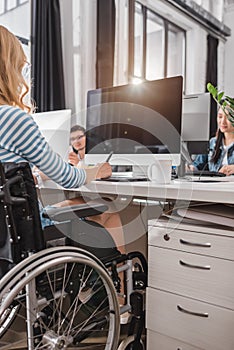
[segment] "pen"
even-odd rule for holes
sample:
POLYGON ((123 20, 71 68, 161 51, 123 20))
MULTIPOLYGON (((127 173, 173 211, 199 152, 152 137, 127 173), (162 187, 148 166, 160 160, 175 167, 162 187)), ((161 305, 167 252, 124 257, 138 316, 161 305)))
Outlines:
POLYGON ((109 162, 114 152, 112 151, 111 151, 107 158, 105 162, 109 162))

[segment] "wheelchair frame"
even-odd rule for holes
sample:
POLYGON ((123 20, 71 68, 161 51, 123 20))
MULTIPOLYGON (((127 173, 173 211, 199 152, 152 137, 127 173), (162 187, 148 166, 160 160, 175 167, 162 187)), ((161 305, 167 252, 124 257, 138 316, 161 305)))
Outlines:
MULTIPOLYGON (((144 321, 143 292, 146 286, 147 264, 142 254, 135 252, 126 255, 120 253, 114 246, 109 249, 100 249, 98 257, 94 255, 95 251, 83 244, 74 244, 73 239, 77 228, 90 229, 89 223, 84 218, 104 211, 108 208, 100 204, 90 205, 80 205, 68 208, 52 209, 46 214, 57 222, 69 221, 72 225, 71 229, 72 235, 67 230, 65 236, 58 229, 53 237, 53 241, 63 238, 69 245, 48 248, 41 226, 38 208, 36 190, 28 163, 12 164, 0 164, 0 205, 3 228, 3 236, 0 240, 0 256, 2 277, 0 281, 0 349, 12 349, 13 343, 12 335, 17 333, 14 327, 20 320, 23 325, 23 332, 27 334, 27 349, 73 349, 82 347, 104 349, 140 349, 144 348, 141 338, 144 321), (131 320, 128 333, 130 341, 119 344, 120 322, 120 314, 130 312, 131 320), (118 294, 120 290, 120 282, 119 273, 124 273, 125 277, 126 303, 121 307, 118 303, 118 294), (140 271, 134 271, 134 262, 137 258, 140 263, 140 271), (90 343, 94 333, 97 339, 94 345, 90 343)), ((94 225, 91 230, 94 234, 99 227, 94 225)), ((15 342, 20 344, 20 340, 15 342)))

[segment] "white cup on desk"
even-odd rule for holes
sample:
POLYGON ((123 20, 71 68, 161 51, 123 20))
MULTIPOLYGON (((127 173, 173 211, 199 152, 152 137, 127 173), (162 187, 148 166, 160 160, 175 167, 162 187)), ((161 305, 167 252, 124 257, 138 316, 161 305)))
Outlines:
POLYGON ((161 159, 163 160, 155 160, 154 163, 150 164, 148 168, 148 178, 153 182, 163 184, 167 184, 171 182, 171 174, 172 164, 172 160, 165 160, 161 159))

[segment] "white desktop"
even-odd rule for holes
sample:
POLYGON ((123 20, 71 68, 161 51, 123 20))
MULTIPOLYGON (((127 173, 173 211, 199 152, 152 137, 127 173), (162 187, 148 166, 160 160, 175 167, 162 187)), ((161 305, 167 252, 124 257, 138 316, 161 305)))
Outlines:
POLYGON ((36 113, 32 115, 40 130, 42 134, 53 150, 60 155, 63 159, 67 159, 69 148, 70 133, 71 123, 71 109, 63 109, 65 110, 60 110, 44 112, 36 113))

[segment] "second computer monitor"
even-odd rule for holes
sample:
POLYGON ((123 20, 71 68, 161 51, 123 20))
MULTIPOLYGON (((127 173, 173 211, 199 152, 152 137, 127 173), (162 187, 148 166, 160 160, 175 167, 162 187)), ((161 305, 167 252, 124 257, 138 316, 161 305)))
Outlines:
POLYGON ((182 78, 181 76, 151 81, 147 81, 137 85, 131 84, 88 91, 86 128, 87 144, 87 162, 104 161, 108 153, 113 152, 112 160, 112 164, 119 165, 148 165, 155 157, 172 159, 174 164, 178 165, 180 161, 181 111, 182 113, 182 78))
POLYGON ((68 158, 69 146, 70 135, 71 119, 71 110, 68 109, 64 110, 60 110, 45 112, 43 112, 32 114, 32 116, 37 124, 42 134, 53 150, 57 153, 64 159, 68 158))
POLYGON ((208 144, 210 137, 210 93, 201 93, 199 94, 187 95, 183 97, 182 122, 182 141, 186 142, 189 150, 190 154, 198 154, 207 153, 208 149, 208 144))

